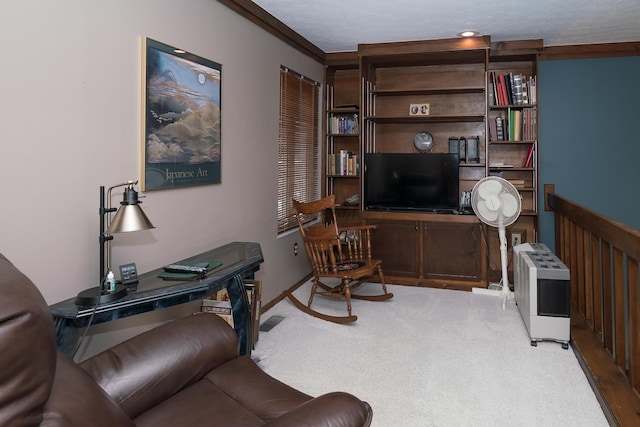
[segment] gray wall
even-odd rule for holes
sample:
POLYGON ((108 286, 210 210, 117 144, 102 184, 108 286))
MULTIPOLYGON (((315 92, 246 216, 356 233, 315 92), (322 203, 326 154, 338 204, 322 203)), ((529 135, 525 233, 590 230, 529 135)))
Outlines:
MULTIPOLYGON (((109 186, 141 176, 142 37, 149 37, 222 64, 222 184, 145 192, 142 207, 156 227, 153 231, 118 234, 113 242, 113 266, 135 261, 141 273, 232 241, 259 241, 266 259, 257 277, 263 281, 263 301, 270 301, 311 271, 303 253, 295 258, 292 245, 301 241, 297 232, 278 238, 276 226, 278 116, 279 112, 279 73, 281 63, 320 82, 324 67, 214 0, 109 0, 35 0, 24 2, 4 2, 0 16, 0 39, 4 48, 0 70, 0 115, 2 123, 0 165, 1 174, 0 251, 33 280, 50 304, 75 296, 80 290, 98 285, 98 227, 99 185, 109 186)), ((112 325, 125 329, 138 327, 118 321, 112 325)))
MULTIPOLYGON (((540 133, 539 153, 540 169, 540 187, 547 183, 555 184, 556 193, 582 205, 634 228, 640 230, 640 130, 640 87, 638 80, 640 73, 640 56, 631 57, 542 61, 539 65, 539 87, 540 133)), ((542 212, 540 225, 541 233, 540 240, 551 248, 555 248, 553 217, 551 212, 542 212)), ((544 205, 541 191, 540 207, 544 205)))

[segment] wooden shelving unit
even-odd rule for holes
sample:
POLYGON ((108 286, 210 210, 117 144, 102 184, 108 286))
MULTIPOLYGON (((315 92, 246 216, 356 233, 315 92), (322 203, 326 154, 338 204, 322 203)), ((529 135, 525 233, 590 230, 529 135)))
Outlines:
POLYGON ((360 195, 361 184, 359 166, 348 173, 330 167, 328 160, 333 156, 338 156, 342 150, 350 152, 353 160, 361 164, 360 135, 360 107, 359 74, 357 54, 327 54, 325 69, 325 95, 324 99, 325 107, 324 135, 323 194, 336 194, 338 222, 345 225, 352 225, 360 222, 360 204, 350 205, 344 204, 347 200, 355 195, 360 195), (348 118, 355 121, 356 126, 349 131, 342 131, 338 132, 332 122, 334 118, 348 118))
MULTIPOLYGON (((487 119, 489 130, 487 148, 487 174, 497 174, 514 183, 522 199, 522 212, 518 220, 507 229, 507 241, 511 242, 510 236, 514 231, 524 235, 523 243, 537 241, 539 229, 539 202, 538 155, 539 150, 538 137, 538 125, 537 84, 533 94, 528 94, 526 104, 509 103, 497 106, 497 101, 491 102, 491 95, 488 91, 487 119), (530 125, 528 135, 522 134, 517 139, 512 135, 505 134, 503 140, 498 140, 491 128, 496 117, 510 118, 515 110, 524 116, 524 110, 529 110, 533 121, 530 125), (529 149, 533 149, 530 165, 524 166, 529 149), (497 162, 511 165, 514 167, 505 167, 491 166, 497 162)), ((492 43, 488 66, 488 75, 487 88, 491 91, 491 74, 508 76, 513 75, 520 75, 537 79, 538 69, 538 55, 542 48, 542 39, 522 41, 492 43)), ((500 266, 499 239, 496 228, 488 228, 488 278, 490 282, 498 281, 501 275, 500 266)), ((525 90, 530 88, 525 84, 525 90)), ((522 129, 525 127, 523 120, 522 129)))
POLYGON ((478 138, 478 157, 476 161, 460 163, 460 191, 470 191, 478 180, 496 173, 515 182, 523 200, 523 211, 519 220, 510 228, 521 233, 527 241, 536 241, 538 231, 538 174, 537 105, 533 103, 498 105, 491 102, 490 73, 537 76, 537 59, 543 41, 522 41, 491 43, 489 36, 466 39, 453 39, 360 45, 358 51, 327 55, 325 74, 325 93, 324 194, 336 194, 341 223, 349 224, 366 222, 378 224, 374 248, 403 248, 395 250, 378 249, 385 262, 385 268, 398 283, 461 288, 486 285, 500 269, 497 231, 482 225, 475 216, 370 212, 363 208, 361 199, 359 206, 346 206, 344 201, 355 195, 361 196, 364 186, 362 170, 366 153, 407 153, 418 152, 412 142, 418 132, 429 132, 433 138, 432 152, 449 152, 449 138, 478 138), (532 137, 496 140, 490 125, 497 117, 523 114, 528 109, 536 116, 532 137), (356 174, 348 176, 328 170, 326 160, 341 150, 346 150, 359 157, 360 169, 356 174), (333 118, 342 115, 357 115, 359 133, 347 135, 330 130, 329 124, 333 118), (410 104, 429 104, 429 115, 409 114, 410 104), (532 162, 524 167, 528 151, 533 146, 532 162))

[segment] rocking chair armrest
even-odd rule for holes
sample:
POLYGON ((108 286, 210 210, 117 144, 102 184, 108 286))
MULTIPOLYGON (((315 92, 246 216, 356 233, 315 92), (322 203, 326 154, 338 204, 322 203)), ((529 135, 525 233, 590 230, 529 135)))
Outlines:
POLYGON ((339 233, 351 231, 366 230, 372 230, 377 228, 377 225, 361 225, 359 226, 349 226, 339 227, 338 232, 339 230, 339 233))
POLYGON ((333 242, 338 243, 340 239, 339 240, 339 236, 307 236, 303 239, 307 242, 324 242, 322 241, 329 242, 333 242))

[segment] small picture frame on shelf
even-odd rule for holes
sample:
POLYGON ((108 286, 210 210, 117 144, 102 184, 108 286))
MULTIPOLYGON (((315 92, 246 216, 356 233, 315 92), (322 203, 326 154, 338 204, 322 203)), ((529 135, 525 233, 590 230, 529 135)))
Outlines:
POLYGON ((479 158, 479 137, 477 136, 467 137, 467 163, 479 163, 480 159, 479 158))
POLYGON ((428 116, 430 113, 430 104, 426 103, 423 103, 419 104, 410 104, 409 113, 410 116, 428 116))

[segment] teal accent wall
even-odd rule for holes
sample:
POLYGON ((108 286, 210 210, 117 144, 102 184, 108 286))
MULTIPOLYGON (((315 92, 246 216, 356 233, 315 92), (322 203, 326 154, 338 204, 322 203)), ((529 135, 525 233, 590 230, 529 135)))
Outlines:
POLYGON ((540 61, 539 66, 539 136, 540 232, 539 241, 554 249, 554 219, 552 212, 544 212, 543 184, 555 184, 556 193, 577 203, 636 229, 640 229, 640 56, 631 57, 540 61))

